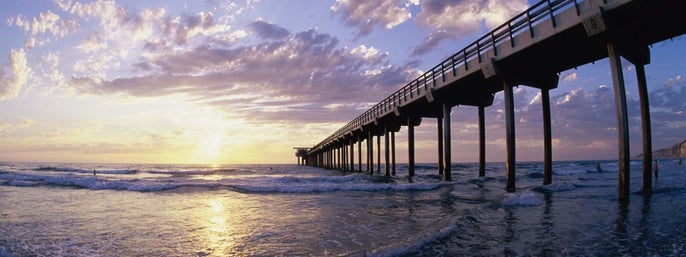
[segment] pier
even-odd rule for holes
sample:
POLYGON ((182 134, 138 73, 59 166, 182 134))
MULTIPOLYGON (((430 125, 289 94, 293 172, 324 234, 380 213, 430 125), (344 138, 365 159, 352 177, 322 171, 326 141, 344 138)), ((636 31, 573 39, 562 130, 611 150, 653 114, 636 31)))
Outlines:
POLYGON ((451 109, 465 105, 478 107, 479 123, 479 176, 485 176, 485 143, 484 108, 491 106, 496 93, 503 91, 506 131, 506 190, 512 192, 516 190, 515 118, 513 88, 522 85, 537 88, 541 91, 542 104, 544 151, 544 184, 552 184, 552 136, 549 91, 557 88, 560 72, 608 57, 613 81, 617 124, 619 176, 618 197, 621 201, 629 198, 629 167, 630 155, 626 95, 620 56, 634 64, 638 83, 643 133, 643 193, 651 193, 651 172, 652 152, 648 93, 644 66, 650 63, 650 45, 686 33, 686 16, 682 13, 686 8, 686 0, 545 0, 537 3, 454 54, 404 86, 312 147, 298 149, 299 165, 301 156, 305 165, 334 169, 363 172, 362 163, 366 162, 366 172, 374 174, 374 141, 376 137, 376 172, 381 173, 381 137, 384 143, 384 175, 395 175, 395 133, 406 127, 408 136, 408 171, 410 178, 414 173, 414 128, 421 125, 424 118, 437 118, 438 150, 438 172, 447 181, 451 180, 451 109), (363 141, 367 155, 363 161, 362 152, 363 141))

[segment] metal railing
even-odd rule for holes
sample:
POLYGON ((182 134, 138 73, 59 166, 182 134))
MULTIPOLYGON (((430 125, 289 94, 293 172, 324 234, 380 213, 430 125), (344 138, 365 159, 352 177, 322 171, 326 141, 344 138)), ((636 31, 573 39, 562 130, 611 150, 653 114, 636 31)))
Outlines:
POLYGON ((475 59, 481 64, 483 54, 492 49, 494 55, 498 57, 498 46, 506 40, 510 40, 510 47, 515 47, 514 38, 528 30, 532 39, 534 35, 533 27, 547 20, 551 20, 554 28, 556 24, 554 16, 572 7, 576 8, 576 14, 580 16, 580 3, 584 0, 544 0, 535 4, 525 11, 512 18, 446 59, 442 62, 410 82, 342 127, 312 148, 310 152, 320 150, 324 146, 342 137, 346 134, 367 124, 386 113, 393 111, 403 103, 411 101, 416 97, 424 94, 432 88, 436 88, 438 79, 445 83, 447 73, 452 73, 452 77, 457 77, 459 67, 464 66, 464 70, 470 70, 469 62, 475 59))

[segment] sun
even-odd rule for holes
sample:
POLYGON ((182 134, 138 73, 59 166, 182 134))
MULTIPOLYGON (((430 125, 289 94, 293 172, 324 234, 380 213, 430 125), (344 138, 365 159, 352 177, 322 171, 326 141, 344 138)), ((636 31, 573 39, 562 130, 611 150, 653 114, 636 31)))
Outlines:
POLYGON ((209 164, 218 164, 224 155, 226 143, 226 138, 222 135, 217 134, 205 137, 198 141, 197 152, 199 159, 202 162, 209 164))

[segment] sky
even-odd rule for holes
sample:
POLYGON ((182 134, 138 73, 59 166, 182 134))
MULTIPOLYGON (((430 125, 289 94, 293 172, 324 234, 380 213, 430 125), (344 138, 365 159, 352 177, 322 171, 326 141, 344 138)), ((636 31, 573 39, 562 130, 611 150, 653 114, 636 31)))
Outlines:
MULTIPOLYGON (((0 161, 17 162, 182 163, 228 164, 243 163, 296 163, 294 146, 313 146, 382 99, 487 32, 532 5, 536 1, 456 0, 338 0, 152 1, 7 0, 0 3, 0 143, 0 161)), ((616 159, 618 155, 614 101, 609 65, 606 59, 561 72, 558 88, 551 91, 551 104, 554 160, 616 159)), ((666 147, 686 139, 686 73, 686 41, 679 37, 651 45, 651 64, 646 66, 650 99, 654 150, 666 147)), ((542 119, 539 90, 521 85, 515 89, 517 161, 543 160, 542 119)), ((454 162, 478 162, 477 108, 459 105, 452 110, 452 158, 454 162)), ((498 93, 492 106, 486 108, 487 161, 505 160, 505 136, 502 93, 498 93)), ((641 125, 634 65, 623 60, 627 91, 632 156, 641 153, 641 125)), ((436 119, 425 118, 416 130, 417 162, 434 162, 437 150, 436 119)), ((398 162, 406 161, 407 137, 405 127, 396 136, 398 162)), ((572 47, 559 51, 578 51, 572 47)))

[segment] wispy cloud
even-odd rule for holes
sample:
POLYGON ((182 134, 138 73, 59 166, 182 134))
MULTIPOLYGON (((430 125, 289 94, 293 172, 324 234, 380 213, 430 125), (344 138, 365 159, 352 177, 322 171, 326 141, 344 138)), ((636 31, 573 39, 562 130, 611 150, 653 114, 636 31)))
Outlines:
POLYGON ((426 0, 421 2, 421 11, 417 16, 417 23, 423 26, 431 29, 431 31, 421 44, 415 47, 412 53, 414 55, 421 55, 426 53, 435 48, 441 41, 463 37, 481 30, 482 28, 491 29, 496 27, 527 8, 529 4, 524 0, 507 1, 489 0, 454 0, 450 1, 440 0, 426 0))
POLYGON ((331 7, 331 11, 335 14, 340 14, 345 24, 359 28, 359 36, 364 36, 368 35, 377 27, 383 27, 387 29, 391 29, 396 26, 410 19, 412 15, 409 9, 413 5, 419 5, 418 0, 390 0, 376 1, 354 0, 339 0, 331 7))
POLYGON ((31 69, 27 64, 26 54, 23 48, 18 50, 12 50, 9 55, 9 59, 7 63, 3 64, 0 70, 0 100, 15 97, 18 95, 21 90, 27 83, 31 74, 31 69))

